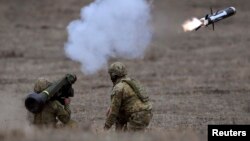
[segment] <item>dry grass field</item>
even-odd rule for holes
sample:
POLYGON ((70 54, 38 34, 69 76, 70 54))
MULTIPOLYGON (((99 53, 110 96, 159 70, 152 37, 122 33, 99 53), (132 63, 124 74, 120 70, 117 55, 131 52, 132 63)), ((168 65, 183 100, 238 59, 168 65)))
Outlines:
POLYGON ((108 93, 112 85, 106 69, 101 70, 97 74, 86 76, 80 70, 80 64, 72 61, 65 56, 63 47, 67 39, 66 28, 70 21, 79 18, 80 8, 92 2, 90 0, 0 0, 0 140, 59 140, 63 141, 94 140, 98 141, 125 140, 147 141, 152 140, 206 140, 207 124, 250 124, 250 52, 249 48, 250 42, 250 1, 244 0, 208 0, 204 1, 196 0, 154 0, 152 10, 154 33, 153 40, 143 59, 129 60, 112 59, 109 63, 116 61, 122 61, 127 65, 130 75, 142 81, 148 89, 154 106, 154 116, 147 133, 131 134, 116 134, 111 131, 107 133, 102 131, 105 118, 105 114, 110 98, 108 93), (69 72, 78 75, 78 80, 74 86, 75 96, 72 100, 72 117, 80 124, 80 129, 72 130, 37 130, 30 126, 26 118, 27 111, 24 107, 24 99, 33 89, 34 82, 38 77, 43 76, 53 80, 57 79, 69 72), (211 28, 203 28, 196 32, 183 33, 181 26, 185 20, 194 16, 201 17, 210 12, 209 8, 221 9, 229 6, 237 7, 237 15, 216 24, 215 31, 211 28))

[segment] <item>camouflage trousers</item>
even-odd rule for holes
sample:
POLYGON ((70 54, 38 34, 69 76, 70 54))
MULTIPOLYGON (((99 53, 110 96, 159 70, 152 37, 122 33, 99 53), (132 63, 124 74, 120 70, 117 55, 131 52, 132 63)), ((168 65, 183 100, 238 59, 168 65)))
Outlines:
POLYGON ((67 128, 74 129, 78 128, 78 125, 76 121, 71 119, 68 123, 64 124, 60 123, 61 124, 57 124, 56 128, 67 128))
POLYGON ((78 126, 78 125, 76 121, 71 119, 67 124, 65 124, 66 129, 67 128, 71 128, 71 129, 79 127, 78 126))
POLYGON ((116 123, 116 131, 144 131, 149 124, 153 116, 152 111, 151 113, 151 109, 150 111, 142 111, 131 114, 129 118, 127 120, 120 118, 119 117, 116 123))

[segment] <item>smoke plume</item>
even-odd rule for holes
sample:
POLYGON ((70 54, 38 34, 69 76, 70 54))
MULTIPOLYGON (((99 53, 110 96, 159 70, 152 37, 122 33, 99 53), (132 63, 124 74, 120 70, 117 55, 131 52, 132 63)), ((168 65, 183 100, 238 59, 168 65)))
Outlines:
POLYGON ((65 45, 65 51, 67 56, 73 60, 81 63, 81 70, 86 74, 92 74, 96 72, 107 65, 108 60, 111 58, 118 58, 131 59, 143 57, 145 50, 149 45, 152 37, 152 32, 150 22, 151 18, 150 11, 150 6, 147 0, 96 0, 88 6, 81 8, 81 15, 80 19, 72 21, 67 27, 68 33, 68 41, 65 45))

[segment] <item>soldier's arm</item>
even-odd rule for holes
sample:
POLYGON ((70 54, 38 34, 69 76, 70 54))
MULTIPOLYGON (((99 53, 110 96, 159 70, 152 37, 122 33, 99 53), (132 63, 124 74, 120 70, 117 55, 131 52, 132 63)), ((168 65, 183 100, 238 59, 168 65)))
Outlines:
POLYGON ((70 121, 71 111, 69 105, 70 104, 65 104, 64 106, 59 102, 57 100, 57 105, 56 114, 58 118, 61 122, 65 124, 69 122, 70 121))
POLYGON ((112 97, 110 109, 110 112, 107 118, 105 123, 105 127, 103 128, 108 129, 115 123, 115 122, 119 113, 119 111, 121 104, 122 98, 122 94, 123 92, 121 88, 117 87, 112 91, 112 95, 113 95, 112 97))

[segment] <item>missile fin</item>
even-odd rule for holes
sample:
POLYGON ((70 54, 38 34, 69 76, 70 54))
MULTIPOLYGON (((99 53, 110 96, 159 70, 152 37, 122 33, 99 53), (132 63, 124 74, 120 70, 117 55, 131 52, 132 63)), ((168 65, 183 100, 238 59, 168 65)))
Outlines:
POLYGON ((213 14, 213 10, 211 6, 210 8, 211 16, 213 14))
MULTIPOLYGON (((210 9, 211 15, 213 15, 213 10, 211 6, 210 9)), ((214 23, 213 22, 212 24, 213 32, 215 29, 214 23)))

